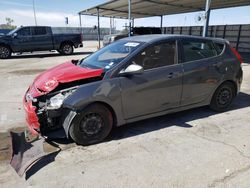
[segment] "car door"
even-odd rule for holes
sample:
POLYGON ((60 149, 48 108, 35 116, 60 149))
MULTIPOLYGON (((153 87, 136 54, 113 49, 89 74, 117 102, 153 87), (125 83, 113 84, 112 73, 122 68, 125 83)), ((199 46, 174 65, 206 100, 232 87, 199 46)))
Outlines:
POLYGON ((48 28, 46 27, 41 27, 37 26, 39 27, 32 27, 33 44, 34 50, 52 50, 53 48, 53 44, 52 35, 48 28))
POLYGON ((13 35, 14 37, 12 41, 13 41, 13 50, 18 52, 22 52, 31 51, 32 47, 31 42, 32 44, 32 37, 30 27, 22 27, 24 28, 20 28, 16 33, 16 35, 13 35))
POLYGON ((218 70, 218 66, 222 63, 222 57, 218 56, 217 52, 212 41, 211 40, 193 39, 182 39, 182 56, 181 61, 183 68, 183 92, 181 101, 181 105, 184 106, 203 102, 205 100, 209 97, 214 90, 221 78, 221 74, 218 70))
POLYGON ((177 60, 177 45, 176 41, 166 41, 166 42, 154 44, 142 51, 133 58, 130 63, 141 65, 144 69, 144 73, 137 75, 130 76, 120 77, 120 82, 122 101, 124 115, 125 119, 135 118, 141 116, 158 112, 178 107, 180 102, 181 97, 182 85, 182 69, 181 65, 176 64, 177 60))

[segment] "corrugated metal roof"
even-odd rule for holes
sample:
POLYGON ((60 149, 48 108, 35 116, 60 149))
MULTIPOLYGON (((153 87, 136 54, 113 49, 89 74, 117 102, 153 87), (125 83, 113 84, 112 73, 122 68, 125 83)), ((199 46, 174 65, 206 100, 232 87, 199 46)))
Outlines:
MULTIPOLYGON (((204 10, 206 0, 131 0, 131 18, 139 18, 155 16, 167 15, 180 13, 184 13, 204 10)), ((127 19, 128 15, 128 0, 112 0, 107 2, 85 10, 80 11, 79 14, 86 15, 90 15, 97 16, 97 8, 99 8, 100 16, 106 17, 125 18, 127 19)), ((240 6, 250 5, 250 0, 212 0, 211 9, 215 9, 240 6)))

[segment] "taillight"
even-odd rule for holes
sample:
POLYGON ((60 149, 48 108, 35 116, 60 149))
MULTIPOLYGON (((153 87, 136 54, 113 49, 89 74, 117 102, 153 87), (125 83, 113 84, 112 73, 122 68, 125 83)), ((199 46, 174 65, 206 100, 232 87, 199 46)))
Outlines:
POLYGON ((239 61, 241 63, 243 63, 243 59, 239 53, 235 48, 231 47, 231 50, 239 61))

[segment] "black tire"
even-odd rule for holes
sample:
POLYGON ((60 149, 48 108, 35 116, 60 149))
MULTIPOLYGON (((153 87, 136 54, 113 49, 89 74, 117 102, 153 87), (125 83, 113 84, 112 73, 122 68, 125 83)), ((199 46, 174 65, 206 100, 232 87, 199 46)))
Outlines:
POLYGON ((10 57, 11 57, 11 51, 9 47, 5 46, 0 46, 0 59, 6 59, 10 57))
POLYGON ((73 120, 70 126, 69 130, 69 134, 74 141, 78 144, 83 145, 88 145, 98 143, 104 140, 109 134, 112 128, 113 124, 113 120, 112 113, 105 106, 96 104, 94 104, 89 106, 81 112, 76 115, 73 120))
POLYGON ((230 82, 226 82, 219 86, 219 87, 215 92, 211 101, 210 106, 211 109, 216 111, 219 112, 223 112, 229 109, 230 106, 232 102, 236 95, 236 90, 235 86, 231 83, 230 82))
POLYGON ((60 54, 65 55, 69 55, 73 54, 74 50, 73 45, 69 43, 63 43, 58 51, 60 54))

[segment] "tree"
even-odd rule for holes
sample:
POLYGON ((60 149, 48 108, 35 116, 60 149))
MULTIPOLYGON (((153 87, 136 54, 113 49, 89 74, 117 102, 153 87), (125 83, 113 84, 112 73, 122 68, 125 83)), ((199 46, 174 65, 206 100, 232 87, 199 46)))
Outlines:
POLYGON ((14 20, 8 17, 6 17, 5 20, 6 20, 6 24, 2 24, 0 25, 0 29, 15 29, 16 27, 17 26, 11 24, 15 21, 14 20))

